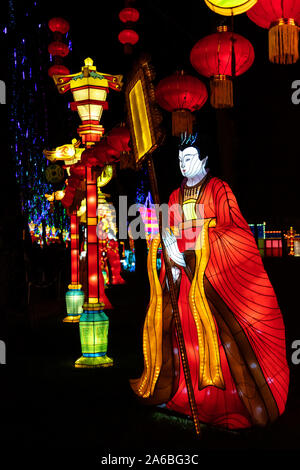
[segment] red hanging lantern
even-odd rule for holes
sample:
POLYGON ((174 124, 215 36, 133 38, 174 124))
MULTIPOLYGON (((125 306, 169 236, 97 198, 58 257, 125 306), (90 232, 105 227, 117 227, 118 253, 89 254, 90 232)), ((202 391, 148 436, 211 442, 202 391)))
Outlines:
POLYGON ((134 45, 138 42, 139 38, 139 36, 134 30, 130 29, 125 29, 121 31, 118 36, 119 41, 124 45, 128 44, 130 45, 134 45))
POLYGON ((296 63, 299 58, 299 37, 300 15, 300 2, 293 0, 259 0, 247 13, 248 17, 259 26, 269 30, 269 59, 272 63, 281 64, 291 64, 296 63))
POLYGON ((68 55, 69 51, 69 47, 64 43, 60 41, 54 41, 48 45, 48 52, 53 56, 65 57, 68 55))
POLYGON ((49 28, 53 33, 58 32, 62 34, 66 34, 69 30, 70 26, 67 20, 64 19, 60 17, 56 17, 51 19, 50 19, 48 23, 49 28))
POLYGON ((63 65, 59 64, 54 64, 56 65, 52 65, 48 70, 48 75, 51 77, 53 77, 53 75, 69 75, 70 73, 69 69, 63 65))
POLYGON ((119 14, 119 16, 120 20, 124 23, 129 23, 127 22, 133 23, 138 21, 139 19, 139 11, 136 9, 131 7, 127 7, 127 8, 122 9, 119 14))
POLYGON ((227 30, 227 27, 222 26, 218 28, 218 32, 205 37, 198 41, 191 50, 190 59, 192 66, 196 69, 199 74, 210 78, 211 98, 210 96, 211 105, 215 108, 228 108, 233 107, 233 91, 232 78, 240 75, 244 73, 250 68, 253 63, 255 55, 253 47, 249 41, 242 36, 227 30))
POLYGON ((181 71, 163 79, 157 85, 155 93, 158 104, 165 110, 172 112, 172 135, 179 135, 184 132, 192 135, 193 129, 193 117, 192 112, 200 109, 205 103, 207 101, 208 95, 206 87, 198 78, 188 75, 181 71))

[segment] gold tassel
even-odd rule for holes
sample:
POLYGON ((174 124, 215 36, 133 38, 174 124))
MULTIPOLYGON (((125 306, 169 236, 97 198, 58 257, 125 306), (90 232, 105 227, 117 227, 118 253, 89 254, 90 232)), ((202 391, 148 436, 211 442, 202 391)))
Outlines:
POLYGON ((177 110, 172 112, 172 135, 175 136, 179 136, 183 133, 187 132, 187 135, 193 134, 193 126, 194 118, 190 110, 184 109, 179 109, 177 110))
POLYGON ((230 77, 223 75, 219 75, 213 77, 210 82, 210 91, 211 89, 210 99, 211 105, 215 108, 221 109, 222 108, 233 108, 233 87, 232 80, 230 77))
POLYGON ((269 31, 269 59, 272 63, 281 64, 291 64, 296 63, 299 58, 299 54, 298 45, 299 38, 298 27, 293 19, 286 19, 280 18, 276 24, 272 25, 269 31))

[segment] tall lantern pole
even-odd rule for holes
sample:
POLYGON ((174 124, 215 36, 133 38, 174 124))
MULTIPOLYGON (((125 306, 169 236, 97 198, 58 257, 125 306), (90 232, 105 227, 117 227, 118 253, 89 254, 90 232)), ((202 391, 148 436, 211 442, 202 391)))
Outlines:
MULTIPOLYGON (((104 304, 100 302, 101 295, 99 285, 99 260, 97 230, 97 180, 95 168, 91 165, 86 165, 86 213, 87 235, 87 287, 86 298, 79 324, 82 351, 82 355, 75 363, 75 367, 85 368, 106 367, 113 365, 113 360, 107 356, 107 343, 109 320, 103 310, 104 304)), ((74 101, 71 105, 71 110, 77 110, 82 122, 77 130, 87 150, 101 139, 105 129, 99 124, 104 109, 108 107, 106 99, 109 88, 120 91, 122 84, 122 76, 99 73, 96 69, 91 58, 86 58, 80 74, 52 76, 60 94, 72 90, 74 101)))
MULTIPOLYGON (((70 216, 70 227, 71 249, 71 282, 68 287, 65 298, 66 300, 66 305, 67 315, 62 322, 71 323, 79 322, 80 316, 82 312, 82 307, 84 300, 84 293, 81 285, 79 282, 79 219, 77 216, 77 212, 75 209, 70 216)), ((76 139, 73 139, 71 144, 65 144, 53 150, 44 150, 43 153, 50 162, 62 161, 66 167, 70 169, 76 163, 80 161, 84 148, 80 148, 80 141, 76 139)), ((50 195, 44 195, 52 203, 56 200, 62 200, 66 191, 57 191, 50 195)))

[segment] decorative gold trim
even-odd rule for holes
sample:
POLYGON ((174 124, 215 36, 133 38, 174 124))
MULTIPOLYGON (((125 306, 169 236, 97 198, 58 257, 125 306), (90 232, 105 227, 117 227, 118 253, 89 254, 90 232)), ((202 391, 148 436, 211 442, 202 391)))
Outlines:
POLYGON ((138 60, 134 67, 125 89, 125 98, 127 110, 127 123, 130 131, 136 167, 139 168, 148 154, 150 154, 162 143, 163 137, 162 131, 160 125, 162 118, 161 114, 155 100, 155 90, 152 82, 154 78, 155 74, 153 67, 150 63, 150 59, 147 55, 138 60), (140 79, 145 104, 152 144, 151 148, 144 155, 140 156, 139 155, 137 144, 135 136, 134 124, 131 109, 129 95, 140 79))

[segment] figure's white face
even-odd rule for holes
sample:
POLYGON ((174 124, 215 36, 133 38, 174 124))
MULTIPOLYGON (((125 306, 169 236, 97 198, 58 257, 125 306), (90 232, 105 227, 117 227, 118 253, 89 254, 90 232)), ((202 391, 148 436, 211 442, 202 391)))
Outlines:
POLYGON ((206 164, 207 157, 201 161, 199 158, 197 149, 193 147, 189 147, 179 151, 179 163, 181 172, 183 176, 189 178, 193 178, 203 172, 206 164))

